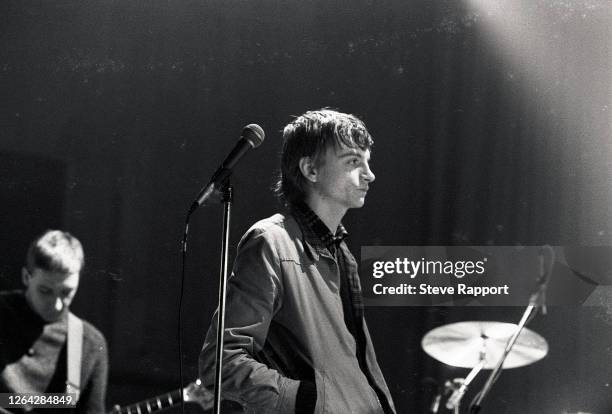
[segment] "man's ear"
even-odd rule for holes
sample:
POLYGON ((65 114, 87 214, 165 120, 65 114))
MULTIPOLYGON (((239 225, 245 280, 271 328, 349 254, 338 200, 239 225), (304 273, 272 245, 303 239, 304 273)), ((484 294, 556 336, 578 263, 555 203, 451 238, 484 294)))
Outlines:
POLYGON ((29 284, 29 280, 30 282, 31 275, 27 269, 25 268, 27 267, 22 267, 21 272, 22 279, 22 283, 27 287, 29 284))
POLYGON ((318 178, 318 171, 316 167, 314 162, 311 157, 302 157, 299 161, 299 167, 302 174, 307 180, 313 183, 317 182, 318 178))

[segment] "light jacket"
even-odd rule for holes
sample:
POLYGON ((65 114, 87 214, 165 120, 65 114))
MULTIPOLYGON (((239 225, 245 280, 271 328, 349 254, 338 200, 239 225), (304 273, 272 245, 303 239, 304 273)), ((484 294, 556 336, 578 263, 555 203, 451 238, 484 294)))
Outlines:
MULTIPOLYGON (((226 309, 223 362, 223 398, 239 402, 247 413, 294 413, 297 390, 301 380, 312 381, 316 383, 317 397, 315 413, 354 414, 383 413, 378 397, 360 368, 355 353, 355 340, 347 328, 343 316, 338 265, 327 249, 315 246, 306 240, 296 220, 290 215, 277 214, 253 225, 241 239, 232 273, 229 279, 226 309)), ((217 326, 215 313, 200 356, 200 377, 208 386, 214 382, 215 348, 217 326)), ((393 407, 392 399, 377 362, 369 332, 364 320, 367 367, 374 381, 393 407)), ((343 241, 341 247, 347 260, 356 261, 343 241)))

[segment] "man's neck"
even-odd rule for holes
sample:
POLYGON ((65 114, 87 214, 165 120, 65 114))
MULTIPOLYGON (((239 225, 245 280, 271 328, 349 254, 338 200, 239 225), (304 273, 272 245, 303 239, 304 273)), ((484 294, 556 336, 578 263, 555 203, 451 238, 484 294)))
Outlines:
POLYGON ((305 202, 310 208, 321 220, 328 228, 332 234, 335 234, 337 229, 340 224, 343 217, 346 214, 347 208, 340 208, 330 205, 319 198, 315 197, 306 197, 305 202))

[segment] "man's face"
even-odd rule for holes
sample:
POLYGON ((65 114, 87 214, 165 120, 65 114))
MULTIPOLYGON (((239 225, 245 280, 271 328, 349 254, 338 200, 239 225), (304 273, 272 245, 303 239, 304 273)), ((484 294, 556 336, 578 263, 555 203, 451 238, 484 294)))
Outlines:
POLYGON ((66 273, 45 271, 35 267, 31 273, 23 267, 22 272, 22 278, 26 288, 26 299, 31 308, 44 320, 48 322, 53 322, 62 318, 68 311, 68 309, 77 291, 79 280, 79 273, 66 273))
POLYGON ((350 208, 358 208, 363 206, 370 182, 374 181, 375 177, 369 166, 370 156, 370 149, 362 150, 358 148, 351 148, 344 146, 338 147, 332 146, 327 148, 317 166, 317 179, 313 187, 316 195, 329 206, 335 209, 346 210, 350 208))

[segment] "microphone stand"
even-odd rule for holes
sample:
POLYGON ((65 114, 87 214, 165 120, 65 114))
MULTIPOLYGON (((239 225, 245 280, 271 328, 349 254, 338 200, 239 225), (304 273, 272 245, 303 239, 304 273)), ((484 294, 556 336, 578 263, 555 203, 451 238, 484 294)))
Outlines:
POLYGON ((228 269, 228 259, 229 237, 231 210, 231 206, 233 199, 233 188, 229 183, 228 179, 222 189, 223 193, 222 200, 224 207, 223 229, 222 240, 221 261, 219 283, 219 304, 217 318, 217 330, 216 353, 214 400, 214 414, 220 414, 221 406, 222 374, 222 365, 225 322, 225 311, 228 269))
POLYGON ((501 358, 489 376, 483 388, 470 406, 470 414, 476 414, 480 412, 482 401, 490 391, 494 383, 501 373, 502 366, 508 355, 511 351, 521 332, 527 324, 537 313, 539 307, 542 307, 544 315, 546 312, 546 308, 545 301, 548 276, 554 264, 554 251, 551 246, 546 245, 540 251, 540 275, 538 279, 538 290, 531 295, 529 304, 525 310, 521 319, 514 333, 508 341, 501 358), (548 250, 550 254, 550 262, 547 269, 544 263, 543 250, 548 250))

